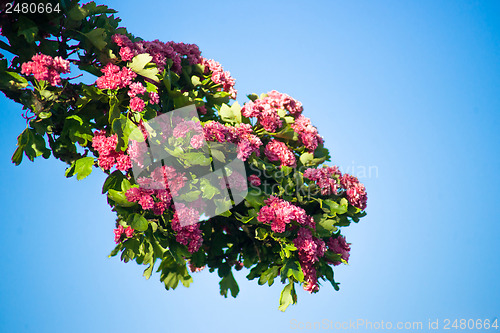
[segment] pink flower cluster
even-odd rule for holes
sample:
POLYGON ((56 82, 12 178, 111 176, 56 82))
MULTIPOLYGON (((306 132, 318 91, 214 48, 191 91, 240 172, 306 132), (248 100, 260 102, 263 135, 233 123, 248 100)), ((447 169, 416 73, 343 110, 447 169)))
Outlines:
POLYGON ((237 145, 237 157, 245 162, 254 151, 258 156, 260 153, 259 148, 263 144, 257 136, 253 134, 251 125, 247 124, 238 124, 238 126, 224 125, 216 121, 210 121, 205 123, 203 128, 206 141, 226 142, 230 142, 237 145))
POLYGON ((362 210, 366 209, 367 201, 367 195, 366 190, 364 185, 360 183, 357 177, 345 174, 340 177, 340 182, 341 186, 345 189, 345 193, 350 204, 362 210))
POLYGON ((267 97, 257 99, 254 101, 247 102, 242 108, 242 115, 248 118, 252 117, 256 117, 258 121, 267 132, 274 132, 283 125, 277 110, 280 109, 288 111, 289 114, 295 117, 299 116, 303 109, 301 103, 287 95, 274 90, 267 93, 267 97))
POLYGON ((138 202, 144 210, 152 209, 155 215, 162 215, 166 208, 167 208, 171 205, 172 197, 178 195, 178 191, 183 187, 187 179, 183 173, 179 173, 175 171, 175 168, 167 166, 157 167, 151 174, 151 177, 140 177, 136 180, 140 187, 133 187, 126 191, 127 200, 131 202, 138 202), (157 201, 153 200, 156 196, 157 201))
POLYGON ((296 167, 296 160, 295 156, 291 150, 287 147, 285 143, 277 140, 273 139, 266 145, 264 153, 267 158, 272 162, 276 161, 280 161, 282 166, 289 166, 296 167))
POLYGON ((233 171, 227 178, 228 184, 226 184, 226 182, 225 178, 221 178, 220 181, 220 187, 221 189, 226 188, 230 188, 232 192, 237 191, 243 191, 247 189, 247 181, 244 176, 243 176, 239 173, 235 171, 233 171))
POLYGON ((121 225, 119 225, 118 228, 114 229, 115 238, 114 239, 117 244, 121 242, 125 239, 127 238, 131 238, 133 236, 134 230, 129 225, 126 229, 121 225))
MULTIPOLYGON (((127 67, 120 67, 111 63, 109 63, 100 70, 104 75, 100 77, 96 80, 96 84, 99 89, 119 89, 128 87, 129 89, 127 93, 130 98, 130 107, 132 111, 139 112, 143 111, 145 107, 145 101, 140 97, 140 95, 144 96, 147 92, 147 90, 141 82, 132 82, 137 76, 137 74, 127 67)), ((155 92, 150 92, 148 95, 150 104, 159 104, 159 95, 155 92)))
POLYGON ((54 86, 61 85, 61 81, 60 74, 65 72, 65 74, 70 72, 70 62, 58 56, 54 58, 50 56, 42 54, 38 54, 31 57, 32 61, 27 62, 22 64, 22 69, 21 73, 25 75, 33 74, 36 80, 41 81, 48 81, 50 85, 54 86))
POLYGON ((125 171, 129 170, 132 166, 130 157, 121 151, 117 152, 116 147, 118 141, 117 134, 107 137, 104 130, 94 132, 94 136, 92 142, 92 147, 99 153, 98 162, 99 166, 105 170, 109 170, 116 164, 117 169, 121 171, 125 171))
POLYGON ((176 233, 176 240, 181 244, 188 246, 188 251, 191 253, 197 252, 201 246, 203 241, 202 232, 199 227, 198 221, 200 216, 199 212, 192 208, 188 207, 181 203, 176 205, 178 209, 174 214, 172 221, 172 228, 176 233), (183 221, 184 224, 187 220, 188 221, 186 226, 181 226, 179 219, 179 216, 183 221))
POLYGON ((337 179, 339 177, 341 176, 341 172, 339 171, 338 167, 334 166, 334 167, 313 168, 309 168, 303 173, 304 177, 314 181, 320 188, 322 195, 337 195, 340 189, 341 189, 337 179))
POLYGON ((311 293, 318 291, 319 287, 317 281, 317 277, 316 270, 313 265, 322 257, 323 257, 326 250, 325 242, 319 238, 313 237, 310 229, 306 228, 300 228, 298 232, 297 237, 294 241, 294 244, 298 251, 299 260, 304 274, 305 283, 303 288, 311 293))
POLYGON ((261 184, 261 179, 256 175, 250 175, 248 178, 248 180, 252 186, 260 186, 261 184))
MULTIPOLYGON (((335 238, 331 238, 327 240, 328 249, 335 253, 340 254, 341 254, 341 258, 345 261, 348 262, 350 255, 350 243, 347 243, 345 237, 341 235, 339 235, 339 236, 335 238)), ((333 262, 333 265, 337 265, 341 264, 341 262, 333 262)))
POLYGON ((236 99, 237 92, 234 88, 235 83, 235 79, 231 76, 229 71, 224 71, 223 67, 217 61, 210 59, 202 58, 201 64, 205 66, 205 74, 212 72, 211 78, 214 83, 222 85, 222 90, 226 92, 230 93, 232 99, 236 99))
POLYGON ((172 59, 172 65, 171 70, 177 73, 181 73, 182 69, 181 63, 182 59, 186 59, 190 64, 197 64, 201 62, 201 53, 197 45, 193 44, 177 43, 172 41, 165 43, 158 40, 133 42, 127 37, 119 34, 112 35, 112 40, 121 48, 119 53, 123 61, 128 61, 138 54, 148 53, 153 57, 152 61, 156 64, 161 74, 167 65, 168 59, 172 59))
POLYGON ((265 206, 262 207, 258 213, 257 220, 262 223, 271 224, 271 230, 278 233, 283 233, 286 229, 286 225, 291 223, 292 219, 301 225, 315 228, 315 224, 313 218, 307 215, 304 209, 296 206, 287 201, 271 195, 265 202, 265 206))
POLYGON ((339 195, 343 190, 350 204, 362 210, 366 209, 367 201, 367 195, 365 187, 356 177, 348 174, 341 174, 337 166, 332 167, 325 167, 316 169, 314 168, 308 168, 304 173, 304 177, 314 181, 320 188, 322 195, 339 195))
POLYGON ((201 124, 197 121, 189 120, 190 121, 181 120, 180 122, 176 122, 177 124, 174 129, 172 133, 174 137, 179 138, 184 137, 186 136, 188 132, 192 131, 196 133, 202 133, 203 131, 201 124))
POLYGON ((312 126, 310 119, 302 115, 296 118, 294 123, 290 125, 294 131, 299 134, 299 139, 308 150, 312 152, 317 148, 319 144, 323 143, 323 139, 318 133, 316 127, 312 126))
POLYGON ((96 80, 96 84, 99 89, 115 89, 124 88, 130 85, 133 79, 138 75, 130 69, 126 67, 120 68, 119 66, 109 63, 100 70, 104 75, 100 77, 96 80))

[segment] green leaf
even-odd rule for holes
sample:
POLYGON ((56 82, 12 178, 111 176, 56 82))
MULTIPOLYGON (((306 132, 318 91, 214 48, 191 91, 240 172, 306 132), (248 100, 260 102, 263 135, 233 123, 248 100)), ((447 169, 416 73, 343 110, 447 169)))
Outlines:
POLYGON ((102 28, 95 28, 89 32, 84 34, 87 38, 97 49, 101 51, 106 47, 107 43, 105 40, 107 36, 105 30, 102 28))
POLYGON ((287 286, 285 286, 281 293, 279 302, 280 302, 279 310, 283 312, 285 311, 290 304, 295 304, 297 300, 297 297, 294 286, 294 282, 290 282, 287 286))
POLYGON ((258 99, 259 97, 257 94, 253 93, 246 96, 250 99, 250 100, 254 102, 254 101, 258 99))
POLYGON ((199 77, 195 75, 191 77, 191 82, 193 85, 193 86, 197 87, 195 86, 201 85, 201 81, 199 77))
POLYGON ((223 121, 231 123, 241 123, 242 120, 241 115, 241 106, 237 103, 239 102, 234 102, 230 107, 226 104, 222 104, 222 105, 219 111, 219 115, 220 115, 223 121))
POLYGON ((252 206, 259 209, 264 205, 264 196, 261 191, 251 188, 248 192, 247 196, 245 198, 246 201, 252 206))
POLYGON ((116 245, 116 246, 109 255, 108 258, 112 257, 117 255, 119 251, 123 249, 123 243, 120 243, 116 245))
MULTIPOLYGON (((334 278, 334 274, 333 269, 328 265, 326 265, 323 267, 324 271, 324 275, 326 278, 326 279, 330 281, 334 289, 337 291, 339 290, 339 286, 338 283, 335 282, 334 278)), ((328 250, 327 253, 329 252, 328 250)))
POLYGON ((35 38, 38 33, 38 28, 36 24, 25 16, 21 15, 19 18, 18 23, 19 27, 18 36, 24 36, 27 42, 32 44, 35 40, 35 38))
POLYGON ((205 166, 210 165, 211 161, 210 160, 205 153, 201 152, 190 152, 192 153, 187 153, 182 155, 182 157, 188 164, 193 165, 200 165, 205 166))
POLYGON ((128 201, 124 192, 118 191, 113 189, 109 189, 108 192, 108 198, 115 202, 118 205, 124 207, 131 207, 135 205, 137 203, 128 201))
POLYGON ((332 200, 323 200, 323 210, 326 212, 339 214, 343 214, 347 212, 347 205, 340 205, 336 202, 332 200))
POLYGON ((228 290, 230 290, 231 294, 232 297, 236 297, 239 292, 239 287, 231 271, 230 271, 228 275, 227 275, 223 278, 222 279, 219 284, 220 286, 220 294, 227 298, 228 290))
POLYGON ((213 158, 214 158, 223 163, 227 162, 226 161, 224 153, 219 150, 213 149, 211 149, 210 152, 213 158))
POLYGON ((267 282, 270 287, 274 282, 275 278, 279 275, 279 266, 273 266, 268 269, 262 273, 259 279, 258 284, 261 285, 265 284, 267 282))
POLYGON ((204 178, 202 178, 200 182, 200 189, 202 192, 202 197, 206 199, 212 199, 216 194, 220 193, 220 190, 213 186, 208 179, 204 178))
POLYGON ((120 118, 121 114, 120 106, 120 102, 117 97, 112 97, 114 98, 110 98, 109 103, 109 114, 108 118, 109 124, 113 124, 114 120, 120 118))
POLYGON ((14 153, 11 159, 13 163, 17 166, 22 162, 23 157, 23 153, 24 151, 22 147, 17 147, 17 148, 14 153))
POLYGON ((74 171, 77 175, 77 180, 81 180, 85 178, 92 172, 92 168, 94 164, 94 158, 92 157, 85 157, 78 159, 75 163, 75 167, 74 171))
POLYGON ((188 202, 192 202, 196 200, 200 197, 201 193, 201 191, 197 190, 193 190, 195 191, 191 191, 180 196, 179 197, 180 200, 188 202))
POLYGON ((267 238, 268 234, 268 232, 265 228, 259 227, 255 230, 255 238, 262 241, 267 238))
POLYGON ((128 67, 139 75, 140 75, 153 80, 156 82, 159 82, 157 75, 159 72, 156 66, 146 66, 151 62, 153 58, 148 53, 144 53, 138 55, 134 57, 128 65, 128 67))
POLYGON ((78 5, 75 5, 68 13, 70 19, 76 21, 80 21, 82 20, 88 15, 88 11, 78 5))
POLYGON ((313 160, 314 156, 312 153, 306 152, 300 156, 300 160, 302 163, 302 164, 306 166, 309 165, 312 160, 313 160))
POLYGON ((121 171, 117 170, 116 170, 108 176, 105 181, 102 188, 102 194, 106 193, 109 189, 120 190, 122 182, 125 178, 121 171))
POLYGON ((130 224, 133 229, 139 231, 146 231, 148 228, 148 221, 140 214, 134 213, 136 214, 133 214, 131 219, 130 220, 130 224))
POLYGON ((296 281, 301 282, 304 280, 304 275, 299 262, 298 261, 290 260, 286 260, 284 265, 281 270, 281 274, 283 282, 287 277, 289 278, 293 276, 293 277, 296 281))

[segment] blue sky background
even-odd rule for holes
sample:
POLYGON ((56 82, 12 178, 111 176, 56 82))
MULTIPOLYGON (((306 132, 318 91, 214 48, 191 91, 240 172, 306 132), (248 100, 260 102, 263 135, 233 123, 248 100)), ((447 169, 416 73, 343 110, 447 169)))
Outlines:
POLYGON ((444 319, 491 319, 500 317, 500 217, 498 210, 500 155, 500 3, 493 1, 259 1, 236 3, 232 1, 149 1, 109 0, 105 3, 118 11, 125 27, 142 38, 198 43, 205 57, 217 59, 236 78, 240 104, 245 101, 245 94, 276 89, 303 101, 305 113, 318 128, 333 156, 332 162, 358 175, 368 188, 368 216, 343 231, 352 246, 350 264, 334 270, 342 289, 338 293, 326 284, 315 296, 299 290, 299 303, 281 314, 277 308, 281 285, 258 286, 255 281, 246 281, 244 271, 235 274, 241 289, 237 299, 225 299, 219 295, 217 274, 195 273, 193 286, 166 292, 155 274, 149 281, 142 278, 142 266, 106 257, 113 247, 114 216, 100 191, 105 176, 97 170, 83 182, 64 178, 64 164, 54 160, 25 161, 17 168, 10 161, 18 135, 25 127, 19 106, 0 96, 3 120, 0 129, 1 270, 0 279, 0 332, 292 332, 291 319, 302 322, 363 320, 397 322, 439 320, 441 329, 444 319))

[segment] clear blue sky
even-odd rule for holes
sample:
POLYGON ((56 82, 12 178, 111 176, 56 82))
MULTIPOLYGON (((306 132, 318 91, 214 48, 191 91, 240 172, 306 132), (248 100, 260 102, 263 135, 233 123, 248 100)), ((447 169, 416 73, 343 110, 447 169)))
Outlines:
POLYGON ((344 231, 352 245, 350 265, 334 270, 342 288, 338 293, 326 284, 316 296, 299 291, 299 303, 282 314, 277 309, 281 285, 262 287, 246 280, 242 271, 236 277, 242 289, 237 299, 225 299, 218 295, 218 276, 204 272, 196 274, 191 288, 166 292, 155 274, 148 282, 143 278, 141 266, 106 257, 113 246, 114 216, 100 192, 104 176, 97 170, 83 182, 64 178, 64 164, 54 160, 25 161, 18 168, 9 162, 19 134, 25 127, 19 106, 0 96, 3 117, 0 129, 1 211, 0 332, 292 332, 291 320, 304 322, 357 320, 405 322, 452 319, 493 319, 500 316, 500 216, 498 209, 500 154, 500 3, 493 1, 257 1, 250 2, 115 0, 106 3, 118 11, 125 27, 145 39, 173 40, 199 44, 204 56, 220 61, 236 78, 240 104, 248 93, 276 90, 290 94, 304 103, 305 113, 320 130, 337 166, 359 170, 370 167, 373 173, 360 177, 368 190, 368 216, 344 231))

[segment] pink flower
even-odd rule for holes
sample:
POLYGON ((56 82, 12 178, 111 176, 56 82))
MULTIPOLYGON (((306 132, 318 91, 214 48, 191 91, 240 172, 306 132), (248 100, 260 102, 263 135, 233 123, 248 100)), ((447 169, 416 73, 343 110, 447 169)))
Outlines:
MULTIPOLYGON (((328 239, 327 243, 329 250, 330 250, 335 253, 340 254, 341 254, 341 258, 346 262, 348 262, 350 255, 350 243, 347 243, 345 237, 341 235, 337 236, 339 237, 333 238, 333 237, 328 239)), ((342 262, 333 262, 332 261, 333 265, 338 265, 342 262)))
POLYGON ((323 139, 318 133, 317 129, 311 125, 310 119, 302 115, 300 115, 295 121, 291 126, 294 131, 299 134, 299 139, 307 149, 311 152, 315 150, 320 143, 323 143, 323 139))
POLYGON ((279 161, 281 162, 281 166, 289 166, 296 167, 296 160, 295 156, 291 150, 286 146, 286 144, 273 138, 267 145, 264 153, 268 159, 272 162, 279 161))
POLYGON ((205 105, 201 105, 203 106, 197 107, 197 111, 201 114, 205 114, 207 113, 207 109, 206 109, 205 105))
POLYGON ((273 132, 282 125, 278 112, 279 109, 288 111, 289 114, 295 117, 299 116, 302 111, 302 104, 296 100, 285 94, 283 94, 274 90, 269 92, 268 92, 266 97, 261 98, 248 102, 243 106, 241 111, 243 116, 250 118, 251 117, 257 117, 258 122, 267 130, 265 131, 273 132))
POLYGON ((302 264, 301 262, 301 267, 303 271, 304 275, 304 283, 303 288, 304 290, 309 292, 310 293, 314 293, 318 291, 319 290, 319 286, 317 282, 317 275, 316 270, 313 265, 309 264, 302 264))
POLYGON ((350 204, 362 210, 366 209, 367 201, 367 195, 365 187, 363 184, 361 184, 357 178, 348 174, 345 174, 340 177, 340 183, 343 189, 345 189, 345 193, 350 204))
POLYGON ((252 186, 260 186, 261 184, 261 179, 256 175, 250 175, 248 178, 248 180, 252 186))
POLYGON ((326 246, 324 241, 313 236, 311 230, 304 228, 300 228, 297 234, 297 238, 294 240, 294 244, 298 251, 299 261, 304 274, 304 289, 312 293, 318 291, 319 287, 317 283, 317 279, 316 270, 313 265, 322 257, 323 257, 326 251, 326 246))
POLYGON ((316 169, 314 168, 308 168, 304 173, 304 177, 314 181, 320 188, 322 195, 337 195, 340 189, 338 178, 342 175, 338 168, 335 166, 333 167, 325 167, 316 169))
POLYGON ((118 170, 123 171, 127 171, 131 168, 132 168, 131 157, 123 153, 119 153, 116 157, 116 161, 117 165, 116 166, 118 170))
POLYGON ((192 208, 186 207, 183 203, 177 204, 178 210, 175 211, 174 216, 172 220, 172 228, 176 233, 176 240, 181 244, 188 246, 188 251, 191 253, 197 252, 201 246, 203 241, 202 233, 197 222, 198 222, 200 214, 199 212, 192 208), (180 218, 185 226, 181 226, 179 218, 180 218))
POLYGON ((204 136, 201 134, 197 135, 194 135, 191 139, 190 143, 193 148, 195 149, 199 149, 199 148, 203 147, 204 143, 205 143, 204 136))
POLYGON ((145 103, 141 98, 137 97, 133 97, 130 101, 130 109, 133 111, 137 112, 141 112, 144 110, 145 104, 145 103))
POLYGON ((132 80, 138 75, 128 68, 124 67, 120 69, 120 67, 109 62, 106 66, 101 69, 101 71, 104 75, 100 77, 96 80, 96 84, 99 89, 115 89, 124 88, 132 83, 132 80))
POLYGON ((124 46, 126 47, 121 47, 120 50, 119 54, 123 61, 127 61, 132 60, 135 55, 134 56, 134 52, 129 48, 131 47, 124 46))
POLYGON ((258 156, 260 153, 259 149, 262 144, 261 140, 256 135, 252 134, 252 127, 248 124, 240 124, 237 126, 224 125, 215 121, 210 121, 204 124, 203 130, 207 141, 227 142, 231 142, 237 145, 237 157, 245 162, 251 154, 255 152, 258 156))
POLYGON ((236 99, 237 92, 234 88, 235 82, 234 78, 231 77, 230 72, 224 71, 222 67, 219 63, 214 60, 210 59, 203 58, 201 63, 205 68, 205 73, 208 74, 209 72, 213 72, 211 78, 213 82, 222 86, 222 91, 229 92, 232 99, 236 99))
POLYGON ((116 34, 112 36, 112 41, 118 45, 119 46, 127 46, 132 44, 132 43, 129 38, 123 35, 119 34, 116 34))
POLYGON ((150 100, 149 103, 153 105, 155 105, 159 103, 159 97, 158 93, 154 92, 150 92, 149 95, 150 100))
POLYGON ((243 176, 239 173, 235 171, 233 171, 227 178, 227 185, 225 179, 221 177, 220 183, 220 187, 222 188, 226 188, 224 187, 230 188, 233 192, 234 190, 239 191, 243 191, 247 189, 247 182, 244 176, 243 176))
POLYGON ((127 238, 131 238, 133 236, 134 230, 131 226, 128 226, 125 230, 125 234, 127 238))
POLYGON ((271 230, 278 233, 283 233, 286 229, 286 225, 291 223, 292 219, 301 225, 315 228, 314 220, 309 216, 306 213, 303 209, 290 203, 290 202, 278 198, 274 196, 270 196, 265 202, 266 205, 261 208, 256 219, 261 223, 271 224, 271 230))
POLYGON ((128 95, 132 98, 142 94, 146 93, 147 89, 139 82, 136 82, 131 84, 130 83, 129 88, 128 95))
POLYGON ((153 57, 152 62, 156 64, 156 65, 161 73, 167 65, 167 60, 171 58, 172 62, 171 70, 179 74, 182 70, 181 62, 184 58, 191 65, 201 63, 201 53, 197 45, 171 42, 164 43, 158 40, 152 41, 147 41, 131 42, 130 39, 123 35, 116 34, 112 36, 112 41, 122 48, 120 51, 121 58, 126 61, 131 56, 144 53, 148 53, 153 57))
POLYGON ((118 140, 117 135, 115 134, 107 138, 105 131, 96 131, 93 138, 92 143, 92 147, 97 151, 99 155, 98 160, 98 165, 105 170, 109 170, 117 163, 117 169, 121 171, 128 171, 132 166, 130 157, 126 155, 121 151, 117 152, 116 147, 118 140))
POLYGON ((54 86, 61 85, 60 73, 70 73, 70 65, 69 61, 65 60, 58 56, 54 58, 50 56, 42 54, 37 54, 32 57, 32 61, 27 62, 22 64, 21 67, 22 68, 21 73, 27 75, 34 74, 35 79, 39 81, 48 81, 50 85, 54 86))
POLYGON ((53 65, 54 69, 59 73, 69 73, 70 71, 70 62, 67 60, 66 60, 59 56, 57 56, 54 58, 53 65))
POLYGON ((117 244, 123 241, 124 239, 133 237, 134 229, 132 229, 129 225, 125 230, 122 225, 119 225, 118 228, 114 229, 115 238, 114 239, 117 244))

